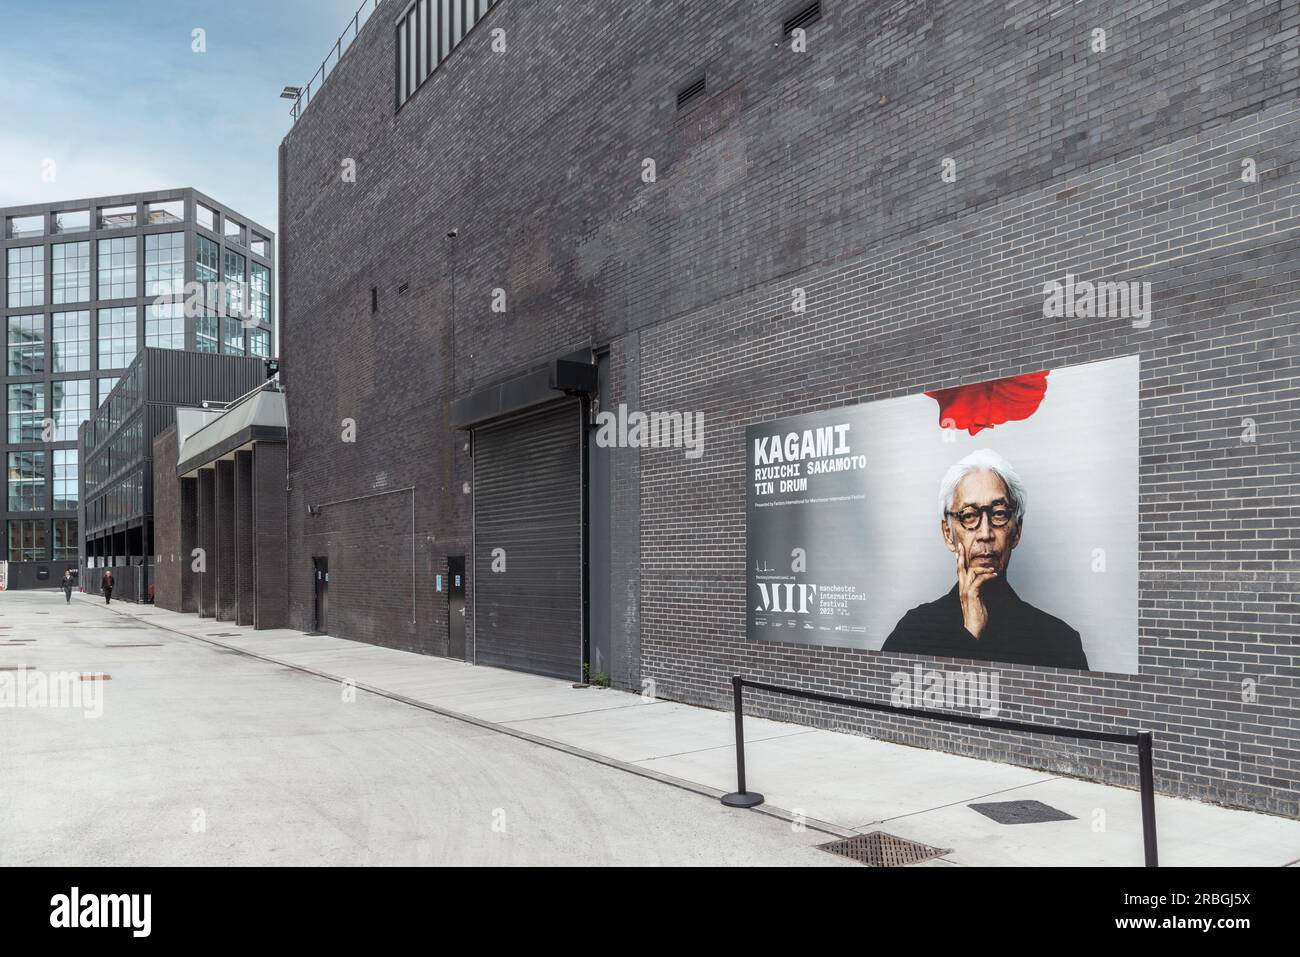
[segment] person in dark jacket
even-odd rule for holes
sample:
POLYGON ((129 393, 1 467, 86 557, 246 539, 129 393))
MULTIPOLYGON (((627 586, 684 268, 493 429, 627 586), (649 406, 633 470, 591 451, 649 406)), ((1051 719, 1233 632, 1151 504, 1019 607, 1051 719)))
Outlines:
POLYGON ((105 604, 111 603, 111 597, 114 586, 114 578, 112 572, 106 569, 101 578, 101 590, 105 598, 105 604))
POLYGON ((69 603, 73 589, 73 578, 70 570, 65 570, 61 583, 61 587, 65 595, 65 603, 69 603))

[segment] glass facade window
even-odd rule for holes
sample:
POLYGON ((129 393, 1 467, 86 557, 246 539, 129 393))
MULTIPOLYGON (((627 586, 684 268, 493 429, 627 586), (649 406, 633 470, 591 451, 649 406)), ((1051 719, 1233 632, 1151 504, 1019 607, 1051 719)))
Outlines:
POLYGON ((7 219, 6 237, 12 239, 22 239, 43 236, 45 231, 43 214, 29 216, 11 217, 7 219))
POLYGON ((58 373, 89 371, 91 361, 90 336, 90 314, 88 310, 53 313, 53 332, 51 346, 51 372, 58 373))
POLYGON ((31 246, 11 249, 7 253, 7 299, 9 308, 44 305, 44 246, 31 246))
POLYGON ((14 315, 7 318, 8 374, 12 376, 20 376, 45 373, 45 356, 44 315, 14 315))
POLYGON ((138 317, 136 307, 99 309, 98 319, 99 369, 124 368, 133 361, 138 351, 138 317))
POLYGON ((8 560, 13 562, 34 561, 42 561, 46 559, 46 522, 38 520, 16 520, 8 522, 8 560))
POLYGON ((184 199, 164 201, 157 201, 148 203, 146 209, 146 225, 166 225, 184 222, 185 218, 184 199))
POLYGON ((53 511, 70 511, 76 509, 79 501, 77 474, 78 451, 74 449, 55 449, 53 453, 53 511))
POLYGON ((270 335, 267 330, 259 329, 250 329, 248 334, 249 350, 250 355, 262 358, 270 358, 270 335))
POLYGON ((74 379, 72 380, 55 380, 50 385, 53 407, 53 416, 55 429, 54 442, 76 441, 78 426, 90 416, 90 379, 74 379))
POLYGON ((196 335, 195 349, 197 352, 220 353, 219 327, 217 315, 213 312, 205 309, 196 319, 195 331, 196 335))
POLYGON ((120 299, 133 298, 136 294, 137 266, 137 241, 134 236, 115 239, 99 240, 98 249, 98 295, 100 299, 120 299))
POLYGON ((145 235, 145 296, 180 296, 184 291, 184 232, 145 235))
POLYGON ((52 303, 57 304, 89 302, 90 298, 90 242, 85 242, 54 244, 51 251, 52 267, 52 303))
POLYGON ((53 232, 57 234, 81 232, 90 230, 90 210, 75 210, 53 213, 53 221, 54 225, 53 232))
POLYGON ((152 303, 147 309, 145 319, 145 345, 149 347, 183 350, 185 345, 185 307, 183 302, 152 303))
POLYGON ((262 323, 269 323, 271 317, 270 296, 270 268, 254 263, 250 263, 250 279, 251 311, 252 317, 262 323))
POLYGON ((44 511, 46 494, 45 479, 46 453, 43 449, 8 453, 8 511, 14 512, 44 511))
POLYGON ((255 254, 264 257, 268 257, 270 250, 270 243, 269 239, 253 232, 250 247, 251 251, 255 254))
POLYGON ((215 232, 217 219, 217 214, 211 209, 201 203, 196 203, 196 222, 202 227, 215 232))
POLYGON ((53 560, 58 561, 74 561, 78 559, 78 523, 76 519, 63 518, 53 520, 53 560))
POLYGON ((113 207, 101 207, 98 212, 98 228, 103 229, 126 228, 135 227, 137 223, 136 206, 132 205, 113 207))
POLYGON ((198 236, 196 247, 196 264, 195 281, 203 286, 205 303, 214 304, 219 301, 219 291, 221 260, 219 244, 202 236, 198 236))
POLYGON ((224 276, 226 299, 226 312, 228 316, 242 317, 246 308, 245 285, 246 260, 244 256, 227 248, 224 255, 224 276))
POLYGON ((233 244, 244 246, 246 245, 246 231, 243 225, 231 219, 227 216, 224 222, 224 235, 227 242, 233 244))
POLYGON ((244 331, 241 321, 223 316, 222 322, 224 335, 223 336, 225 346, 224 353, 232 355, 245 355, 244 336, 244 331))
POLYGON ((43 438, 44 419, 46 418, 46 387, 44 382, 11 383, 7 390, 7 427, 8 442, 12 444, 41 442, 43 438))
POLYGON ((98 395, 96 407, 101 406, 112 390, 120 380, 120 377, 111 377, 109 378, 100 378, 98 381, 98 395))

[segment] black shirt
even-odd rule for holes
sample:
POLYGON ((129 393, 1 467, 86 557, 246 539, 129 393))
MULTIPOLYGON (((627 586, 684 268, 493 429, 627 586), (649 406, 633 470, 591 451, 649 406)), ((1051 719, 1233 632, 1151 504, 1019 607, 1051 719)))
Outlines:
POLYGON ((1087 670, 1088 664, 1079 633, 1061 620, 1023 601, 1008 584, 991 583, 981 591, 989 621, 979 639, 965 629, 957 585, 939 599, 913 608, 904 615, 880 649, 888 652, 974 659, 1087 670))

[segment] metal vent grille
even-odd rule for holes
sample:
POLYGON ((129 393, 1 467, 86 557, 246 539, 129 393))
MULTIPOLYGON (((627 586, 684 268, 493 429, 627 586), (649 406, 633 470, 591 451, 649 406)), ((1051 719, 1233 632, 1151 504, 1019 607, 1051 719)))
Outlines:
POLYGON ((820 845, 821 849, 871 867, 898 867, 936 858, 951 853, 951 849, 937 848, 878 831, 820 845))
POLYGON ((677 109, 682 109, 692 101, 703 95, 706 91, 706 76, 702 75, 684 87, 677 93, 677 109))
POLYGON ((1007 825, 1075 820, 1074 816, 1036 800, 972 804, 967 806, 1001 824, 1007 825))
POLYGON ((822 15, 822 5, 820 0, 816 0, 805 7, 786 20, 783 25, 784 34, 787 38, 797 29, 805 29, 820 20, 822 15))

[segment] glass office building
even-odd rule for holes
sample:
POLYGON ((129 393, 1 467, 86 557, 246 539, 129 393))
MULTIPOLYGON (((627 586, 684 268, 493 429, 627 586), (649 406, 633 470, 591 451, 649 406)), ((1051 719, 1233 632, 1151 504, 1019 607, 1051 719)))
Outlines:
POLYGON ((26 206, 0 208, 0 297, 6 341, 4 377, 6 488, 3 503, 4 560, 8 560, 8 588, 55 585, 65 567, 77 567, 81 516, 78 425, 94 413, 144 347, 269 358, 275 354, 274 233, 192 188, 26 206))

